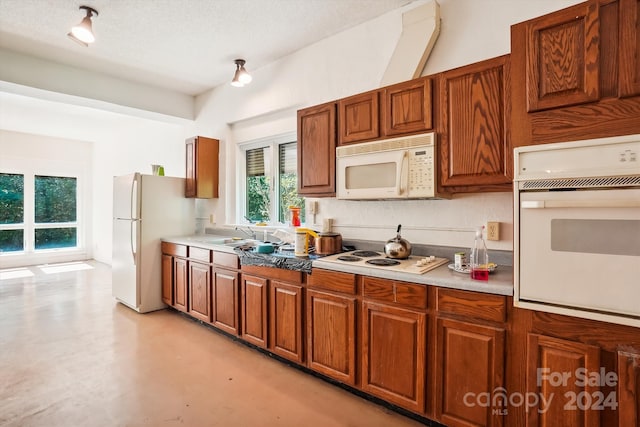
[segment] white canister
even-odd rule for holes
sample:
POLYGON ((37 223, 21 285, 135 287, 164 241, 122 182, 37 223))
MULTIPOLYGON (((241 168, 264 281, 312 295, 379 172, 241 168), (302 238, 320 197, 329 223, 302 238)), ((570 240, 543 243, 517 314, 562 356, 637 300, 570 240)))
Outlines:
POLYGON ((306 231, 296 231, 294 249, 294 255, 303 257, 308 256, 308 235, 306 231))
POLYGON ((455 269, 461 270, 465 268, 467 263, 466 256, 465 252, 456 252, 454 255, 454 265, 455 269))

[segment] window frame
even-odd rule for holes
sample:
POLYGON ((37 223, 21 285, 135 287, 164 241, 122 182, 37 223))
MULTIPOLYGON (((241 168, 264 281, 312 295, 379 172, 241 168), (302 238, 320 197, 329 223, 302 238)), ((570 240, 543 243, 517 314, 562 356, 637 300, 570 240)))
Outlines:
POLYGON ((246 151, 259 148, 268 148, 265 153, 265 158, 269 160, 265 167, 265 173, 269 178, 269 196, 272 202, 270 208, 270 219, 267 225, 280 227, 288 225, 278 221, 279 189, 279 145, 297 142, 297 132, 288 132, 279 135, 257 139, 237 144, 237 168, 236 185, 238 197, 236 199, 236 216, 235 220, 237 224, 249 224, 246 218, 246 194, 247 190, 246 185, 246 175, 247 171, 246 162, 246 151))
POLYGON ((23 229, 23 251, 0 252, 0 258, 7 259, 25 259, 19 265, 40 262, 43 258, 48 260, 50 256, 55 255, 73 256, 75 254, 79 255, 79 259, 86 256, 86 238, 87 216, 85 198, 86 172, 84 168, 69 162, 31 160, 27 162, 22 159, 12 159, 16 161, 2 165, 1 173, 24 175, 24 222, 20 224, 0 224, 0 229, 23 229), (47 223, 35 223, 35 176, 46 176, 72 178, 76 179, 76 222, 47 223), (35 249, 35 235, 36 229, 64 228, 76 228, 76 246, 68 247, 35 249))

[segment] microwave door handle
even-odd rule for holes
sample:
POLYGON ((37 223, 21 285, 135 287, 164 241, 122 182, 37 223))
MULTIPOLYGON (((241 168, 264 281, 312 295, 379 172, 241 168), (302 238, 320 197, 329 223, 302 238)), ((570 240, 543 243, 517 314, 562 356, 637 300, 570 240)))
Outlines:
POLYGON ((613 199, 609 200, 541 200, 521 201, 521 209, 533 209, 556 208, 635 208, 640 207, 640 200, 622 199, 613 199))
POLYGON ((406 189, 406 185, 403 185, 405 174, 403 173, 406 165, 408 156, 408 152, 404 151, 402 154, 402 158, 400 163, 400 167, 396 177, 396 194, 399 196, 404 193, 406 189))

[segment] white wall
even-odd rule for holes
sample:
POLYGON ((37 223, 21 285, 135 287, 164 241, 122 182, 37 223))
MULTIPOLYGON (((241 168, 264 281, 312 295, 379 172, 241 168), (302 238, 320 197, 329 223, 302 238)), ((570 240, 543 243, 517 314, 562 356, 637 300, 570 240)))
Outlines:
MULTIPOLYGON (((78 249, 48 250, 23 255, 14 253, 3 254, 0 258, 0 267, 4 268, 44 263, 61 262, 92 257, 93 225, 92 204, 92 144, 82 141, 78 141, 0 130, 0 171, 7 173, 16 173, 30 176, 41 174, 52 176, 77 176, 77 188, 78 214, 77 219, 79 224, 77 236, 78 249)), ((33 201, 25 200, 25 213, 33 211, 33 201)))
MULTIPOLYGON (((377 88, 400 34, 402 12, 425 3, 419 1, 308 47, 258 70, 251 70, 254 82, 243 88, 222 86, 200 97, 196 105, 197 122, 203 130, 222 139, 225 145, 226 184, 219 203, 210 207, 219 224, 235 221, 235 185, 232 174, 236 162, 234 144, 273 135, 296 131, 296 109, 314 105, 377 88)), ((397 223, 403 223, 404 235, 411 242, 466 247, 472 242, 474 228, 489 220, 501 222, 502 241, 487 243, 491 249, 513 250, 512 193, 501 193, 457 195, 451 200, 413 201, 379 201, 361 202, 319 198, 318 225, 327 217, 334 218, 336 229, 346 238, 384 240, 392 237, 397 223)), ((441 0, 441 32, 422 75, 439 72, 510 52, 510 25, 580 2, 576 0, 441 0)))
MULTIPOLYGON (((84 142, 93 144, 93 233, 91 247, 95 258, 108 264, 111 260, 111 205, 113 176, 134 171, 149 172, 151 163, 164 164, 167 175, 184 176, 184 139, 194 135, 212 136, 221 139, 221 185, 220 200, 198 202, 198 216, 205 217, 214 214, 217 225, 235 221, 235 159, 237 143, 295 131, 297 109, 355 94, 378 87, 400 34, 402 12, 426 2, 419 0, 414 3, 310 46, 261 69, 250 70, 255 80, 243 89, 224 85, 196 98, 196 121, 166 119, 129 108, 112 108, 103 102, 89 102, 85 99, 0 82, 0 129, 84 142)), ((487 220, 503 221, 504 240, 488 245, 496 249, 512 249, 512 213, 510 193, 457 195, 451 200, 388 202, 351 202, 320 198, 318 224, 325 217, 334 217, 338 231, 347 238, 388 239, 398 223, 403 223, 404 236, 412 242, 462 246, 467 246, 473 236, 469 230, 487 220)), ((442 21, 440 35, 422 74, 430 74, 507 53, 510 49, 510 25, 581 1, 574 0, 440 0, 442 21)), ((76 73, 77 78, 94 81, 81 73, 76 73)), ((56 73, 52 78, 57 82, 60 76, 56 73)), ((152 101, 143 99, 141 105, 152 101)))
MULTIPOLYGON (((0 129, 28 133, 35 140, 43 140, 42 136, 53 137, 47 140, 47 153, 65 152, 67 144, 71 142, 92 145, 91 169, 92 173, 91 191, 93 228, 91 238, 87 243, 95 259, 107 263, 111 263, 112 196, 113 176, 134 172, 151 173, 151 164, 164 164, 166 175, 185 177, 184 139, 195 134, 190 123, 170 123, 74 105, 5 93, 0 93, 0 129)), ((4 147, 11 146, 25 157, 37 157, 43 153, 28 144, 18 143, 3 134, 0 140, 0 152, 4 153, 4 147)))

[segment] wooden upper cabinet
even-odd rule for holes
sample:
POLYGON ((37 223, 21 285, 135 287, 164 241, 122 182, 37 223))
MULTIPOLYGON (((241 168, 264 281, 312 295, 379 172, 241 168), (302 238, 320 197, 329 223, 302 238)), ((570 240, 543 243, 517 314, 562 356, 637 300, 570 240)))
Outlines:
POLYGON ((219 140, 198 136, 186 140, 186 170, 185 197, 196 198, 218 198, 219 164, 219 140))
POLYGON ((506 191, 511 190, 512 172, 512 152, 508 125, 510 112, 509 93, 510 65, 509 56, 505 55, 445 72, 440 77, 441 137, 440 146, 440 171, 441 185, 451 192, 506 191))
POLYGON ((379 100, 379 91, 368 92, 341 99, 337 102, 338 108, 338 145, 342 145, 372 140, 380 137, 379 100))
POLYGON ((526 41, 527 61, 526 77, 527 85, 527 112, 597 101, 599 98, 599 56, 600 52, 599 33, 599 6, 597 1, 589 1, 529 21, 527 30, 528 36, 526 41))
POLYGON ((381 112, 381 116, 383 127, 383 134, 387 136, 393 136, 430 130, 433 128, 432 119, 433 114, 432 109, 432 83, 433 79, 429 77, 425 77, 401 83, 384 88, 382 92, 381 112))
POLYGON ((298 137, 297 148, 298 170, 298 194, 305 196, 320 197, 335 196, 336 128, 335 103, 329 103, 297 111, 297 129, 298 137))
POLYGON ((640 0, 620 0, 619 15, 619 25, 620 33, 619 37, 620 55, 620 60, 619 67, 620 71, 619 84, 620 97, 640 95, 640 0))

